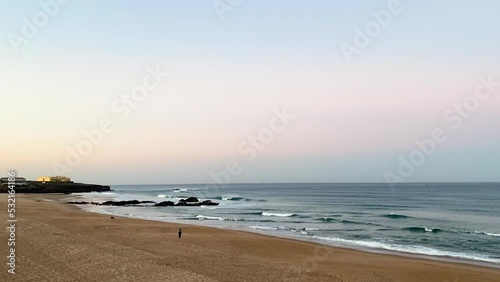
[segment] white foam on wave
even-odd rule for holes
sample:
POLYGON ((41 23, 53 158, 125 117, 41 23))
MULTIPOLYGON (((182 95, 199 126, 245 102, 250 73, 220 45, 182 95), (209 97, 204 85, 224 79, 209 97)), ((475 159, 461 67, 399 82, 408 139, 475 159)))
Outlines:
POLYGON ((339 238, 329 237, 313 236, 314 239, 345 245, 357 247, 362 247, 374 249, 381 249, 400 252, 434 256, 447 257, 472 260, 500 264, 500 259, 491 258, 487 256, 478 254, 472 254, 449 251, 445 251, 422 246, 390 244, 386 243, 371 241, 354 240, 350 240, 339 238))
POLYGON ((267 216, 284 217, 291 217, 295 215, 296 214, 290 213, 276 213, 262 212, 262 216, 267 216))
POLYGON ((201 215, 197 215, 196 218, 198 218, 200 220, 218 220, 222 221, 225 219, 221 217, 214 217, 201 215))
POLYGON ((113 192, 97 192, 93 191, 92 193, 91 191, 91 194, 96 195, 107 195, 112 196, 117 194, 113 192))
POLYGON ((174 192, 178 193, 180 192, 184 192, 197 191, 197 189, 185 188, 176 188, 175 187, 174 192))
POLYGON ((161 194, 156 196, 159 198, 167 198, 167 195, 161 194))
POLYGON ((199 207, 202 208, 212 210, 217 209, 217 207, 211 206, 207 206, 203 205, 199 207))
MULTIPOLYGON (((275 230, 288 231, 301 232, 305 232, 304 230, 300 230, 284 226, 263 226, 257 225, 255 226, 249 226, 249 228, 253 229, 270 230, 275 230)), ((307 234, 308 233, 304 234, 307 235, 307 234)))
POLYGON ((479 231, 474 231, 475 234, 485 235, 489 236, 500 237, 500 234, 491 233, 487 232, 479 231))
POLYGON ((278 230, 278 228, 277 227, 263 226, 251 226, 248 228, 252 229, 263 230, 278 230))

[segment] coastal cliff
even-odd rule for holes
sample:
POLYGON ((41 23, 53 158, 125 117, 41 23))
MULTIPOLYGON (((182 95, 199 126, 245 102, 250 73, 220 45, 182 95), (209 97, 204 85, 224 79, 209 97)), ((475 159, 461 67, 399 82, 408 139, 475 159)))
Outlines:
MULTIPOLYGON (((63 193, 67 194, 72 193, 95 192, 100 192, 111 191, 111 188, 108 186, 99 185, 95 184, 73 183, 51 182, 44 182, 29 181, 24 185, 16 185, 15 188, 16 193, 63 193)), ((7 193, 9 189, 7 184, 2 184, 0 187, 0 193, 7 193)))

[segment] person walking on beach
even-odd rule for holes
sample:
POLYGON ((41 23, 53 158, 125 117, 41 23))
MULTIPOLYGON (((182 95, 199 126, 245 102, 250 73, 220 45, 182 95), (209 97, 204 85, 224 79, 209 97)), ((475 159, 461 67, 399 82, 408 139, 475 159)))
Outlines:
POLYGON ((182 229, 179 229, 178 232, 178 238, 181 239, 182 235, 182 229))

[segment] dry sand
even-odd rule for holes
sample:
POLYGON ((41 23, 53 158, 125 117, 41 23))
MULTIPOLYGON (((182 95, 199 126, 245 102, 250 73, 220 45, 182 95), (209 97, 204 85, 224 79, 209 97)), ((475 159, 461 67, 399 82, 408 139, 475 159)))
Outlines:
MULTIPOLYGON (((450 262, 441 262, 417 258, 364 252, 324 246, 306 242, 278 238, 244 232, 116 217, 113 221, 109 216, 85 212, 69 205, 61 204, 62 195, 17 195, 17 217, 16 244, 17 262, 15 275, 7 273, 7 230, 3 226, 0 235, 1 264, 0 281, 232 281, 425 281, 454 282, 477 281, 500 281, 500 269, 450 262), (177 239, 177 228, 182 228, 184 232, 182 241, 177 239)), ((1 194, 0 199, 0 220, 6 226, 6 194, 1 194)))

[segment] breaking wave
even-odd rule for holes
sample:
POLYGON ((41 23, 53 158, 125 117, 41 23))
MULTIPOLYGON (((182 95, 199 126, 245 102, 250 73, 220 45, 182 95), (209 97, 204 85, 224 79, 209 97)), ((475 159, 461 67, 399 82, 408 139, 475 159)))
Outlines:
POLYGON ((327 223, 337 222, 340 221, 334 218, 328 217, 323 217, 321 218, 316 218, 317 221, 321 221, 327 223))
POLYGON ((409 228, 404 228, 404 230, 407 230, 411 232, 418 232, 423 233, 427 232, 434 233, 443 232, 443 230, 442 229, 434 228, 434 229, 423 227, 407 227, 409 228))
POLYGON ((274 213, 266 212, 262 212, 262 216, 266 216, 283 217, 292 217, 297 216, 297 214, 291 213, 274 213))
POLYGON ((390 213, 391 214, 386 214, 382 216, 384 217, 394 219, 398 219, 409 218, 411 217, 404 215, 400 214, 390 213))
POLYGON ((333 237, 329 237, 313 236, 314 239, 337 244, 358 247, 362 247, 374 249, 381 249, 400 252, 425 255, 447 257, 472 260, 485 262, 496 263, 500 263, 500 259, 494 258, 485 255, 448 251, 446 251, 422 246, 412 245, 404 245, 392 244, 374 241, 360 240, 351 240, 333 237))

